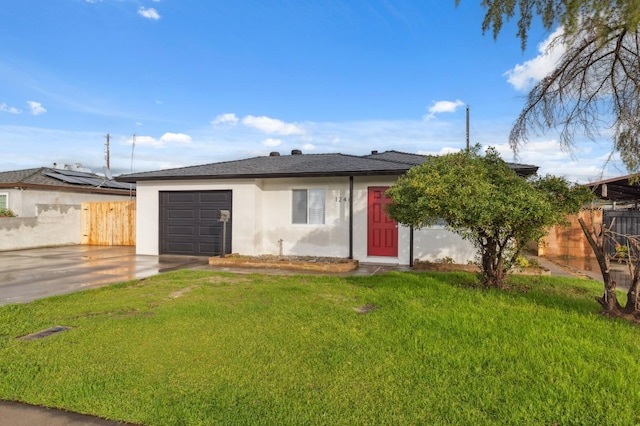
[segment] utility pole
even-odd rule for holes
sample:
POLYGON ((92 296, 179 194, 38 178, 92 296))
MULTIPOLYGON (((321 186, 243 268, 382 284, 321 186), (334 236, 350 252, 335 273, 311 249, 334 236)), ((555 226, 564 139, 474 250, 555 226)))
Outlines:
POLYGON ((107 170, 110 170, 110 134, 106 134, 106 166, 107 170))
POLYGON ((466 151, 469 152, 470 148, 470 109, 468 104, 466 107, 466 151))
POLYGON ((136 140, 136 134, 134 133, 132 137, 132 141, 131 160, 131 173, 133 173, 134 161, 134 152, 136 140))

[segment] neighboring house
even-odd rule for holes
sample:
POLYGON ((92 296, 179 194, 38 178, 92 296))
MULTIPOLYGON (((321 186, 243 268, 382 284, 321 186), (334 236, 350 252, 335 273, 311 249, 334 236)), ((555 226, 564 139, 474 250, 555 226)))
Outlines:
MULTIPOLYGON (((229 210, 231 219, 226 225, 225 254, 233 252, 246 255, 272 254, 345 257, 373 263, 412 264, 414 258, 435 261, 449 257, 461 264, 475 258, 475 249, 459 236, 439 226, 416 230, 401 226, 386 217, 384 209, 389 200, 384 197, 385 190, 410 168, 425 162, 428 157, 394 151, 358 156, 339 154, 304 154, 295 149, 290 156, 274 152, 267 156, 174 169, 131 174, 118 177, 118 181, 137 183, 137 253, 150 255, 169 254, 204 256, 220 255, 222 245, 222 224, 217 220, 220 210, 229 210)), ((524 176, 536 173, 536 166, 512 164, 512 168, 524 176)))
POLYGON ((585 221, 588 227, 594 226, 598 228, 602 226, 612 231, 612 237, 605 239, 607 252, 611 255, 616 255, 616 243, 625 245, 626 243, 622 235, 640 235, 640 184, 635 182, 632 175, 628 175, 584 184, 590 187, 597 198, 598 202, 576 215, 569 216, 569 225, 557 225, 551 229, 538 248, 538 255, 553 257, 588 258, 593 256, 593 251, 577 219, 581 218, 585 221))
POLYGON ((100 201, 127 201, 135 196, 135 185, 116 182, 89 172, 67 169, 41 167, 39 168, 0 172, 0 207, 8 208, 16 214, 16 218, 0 218, 0 250, 6 250, 68 244, 79 244, 81 240, 80 206, 83 202, 100 201))

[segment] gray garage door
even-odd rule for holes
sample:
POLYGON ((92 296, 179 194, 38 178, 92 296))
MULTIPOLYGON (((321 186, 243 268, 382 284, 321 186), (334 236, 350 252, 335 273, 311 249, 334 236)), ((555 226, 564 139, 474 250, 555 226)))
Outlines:
MULTIPOLYGON (((232 191, 227 190, 223 191, 160 191, 160 254, 170 254, 200 256, 211 256, 220 255, 222 251, 222 241, 223 225, 217 219, 220 210, 231 210, 232 202, 232 191)), ((232 220, 228 220, 226 228, 225 254, 231 253, 231 240, 232 220)))

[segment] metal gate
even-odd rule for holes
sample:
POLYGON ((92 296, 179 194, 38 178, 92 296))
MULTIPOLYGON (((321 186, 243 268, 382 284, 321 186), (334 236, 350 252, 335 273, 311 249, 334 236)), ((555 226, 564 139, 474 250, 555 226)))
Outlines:
POLYGON ((640 235, 640 211, 620 210, 605 210, 603 213, 603 221, 605 229, 609 229, 613 222, 612 233, 612 238, 606 239, 605 249, 608 254, 612 256, 616 254, 616 245, 625 245, 626 243, 624 235, 632 235, 636 236, 640 235))

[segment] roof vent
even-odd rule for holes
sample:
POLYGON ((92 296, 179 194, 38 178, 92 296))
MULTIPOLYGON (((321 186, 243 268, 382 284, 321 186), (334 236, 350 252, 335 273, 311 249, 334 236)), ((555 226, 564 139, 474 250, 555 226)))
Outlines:
POLYGON ((378 154, 378 151, 377 150, 373 150, 372 149, 371 154, 374 155, 378 154))
POLYGON ((301 155, 302 153, 302 151, 298 149, 295 149, 291 151, 291 155, 301 155))
POLYGON ((271 157, 280 156, 280 153, 276 151, 272 151, 274 152, 270 152, 269 156, 271 157))

